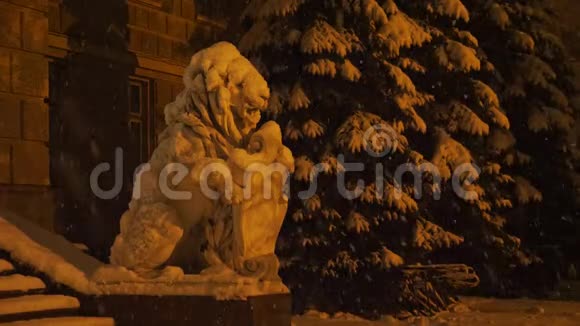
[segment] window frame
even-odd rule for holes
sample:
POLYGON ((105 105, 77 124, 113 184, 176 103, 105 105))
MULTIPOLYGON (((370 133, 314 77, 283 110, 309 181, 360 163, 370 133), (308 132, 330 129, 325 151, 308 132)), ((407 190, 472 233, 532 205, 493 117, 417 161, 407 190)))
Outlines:
POLYGON ((154 106, 152 92, 152 88, 153 82, 149 79, 137 76, 130 76, 127 88, 128 99, 127 100, 127 127, 130 132, 132 132, 132 124, 140 124, 139 141, 140 141, 139 158, 141 162, 146 162, 151 155, 155 146, 154 137, 154 122, 152 110, 154 106), (132 88, 135 86, 139 87, 139 97, 140 99, 139 112, 133 112, 132 93, 132 88))

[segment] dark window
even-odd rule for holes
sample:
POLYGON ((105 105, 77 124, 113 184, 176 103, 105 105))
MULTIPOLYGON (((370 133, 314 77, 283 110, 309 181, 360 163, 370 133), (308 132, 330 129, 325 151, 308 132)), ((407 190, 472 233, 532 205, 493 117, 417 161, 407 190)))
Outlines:
POLYGON ((154 140, 154 126, 152 108, 151 82, 147 79, 136 77, 131 77, 127 89, 127 127, 128 147, 124 153, 125 171, 125 189, 128 193, 132 192, 134 181, 134 174, 137 168, 143 163, 148 162, 155 145, 154 140))
POLYGON ((141 114, 142 98, 142 85, 137 84, 134 84, 130 85, 130 113, 139 115, 141 114))
MULTIPOLYGON (((135 120, 129 122, 130 135, 131 139, 131 143, 135 148, 139 149, 143 148, 144 138, 142 125, 141 121, 137 121, 135 120)), ((139 151, 139 159, 142 163, 145 160, 143 151, 139 151)))
POLYGON ((153 139, 153 120, 151 116, 151 110, 150 81, 134 77, 130 81, 128 91, 128 125, 130 137, 131 155, 135 161, 133 164, 139 164, 148 161, 149 157, 152 152, 154 144, 153 139))

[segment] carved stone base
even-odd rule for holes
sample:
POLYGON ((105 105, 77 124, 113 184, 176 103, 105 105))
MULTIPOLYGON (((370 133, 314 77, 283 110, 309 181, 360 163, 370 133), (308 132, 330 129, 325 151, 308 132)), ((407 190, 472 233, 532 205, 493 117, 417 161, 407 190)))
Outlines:
POLYGON ((250 297, 245 300, 220 301, 208 296, 158 296, 126 295, 92 296, 80 298, 83 314, 95 316, 105 316, 114 318, 117 326, 177 325, 224 326, 291 326, 291 298, 290 294, 276 294, 250 297))

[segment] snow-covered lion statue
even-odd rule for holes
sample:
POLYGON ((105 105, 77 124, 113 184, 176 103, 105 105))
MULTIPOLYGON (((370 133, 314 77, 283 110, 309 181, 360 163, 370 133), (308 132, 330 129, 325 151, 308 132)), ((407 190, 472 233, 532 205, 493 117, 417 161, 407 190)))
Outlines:
POLYGON ((111 263, 134 271, 141 275, 155 277, 165 266, 177 266, 190 273, 233 273, 265 280, 277 280, 279 263, 274 253, 274 248, 287 208, 287 198, 284 190, 287 176, 294 168, 292 153, 283 145, 280 127, 270 120, 256 130, 262 111, 266 109, 270 93, 267 83, 253 65, 231 44, 223 42, 194 54, 184 76, 185 89, 165 109, 166 130, 159 136, 159 144, 146 167, 136 176, 133 198, 128 210, 121 218, 120 232, 111 249, 111 263), (187 167, 187 173, 179 172, 187 167))

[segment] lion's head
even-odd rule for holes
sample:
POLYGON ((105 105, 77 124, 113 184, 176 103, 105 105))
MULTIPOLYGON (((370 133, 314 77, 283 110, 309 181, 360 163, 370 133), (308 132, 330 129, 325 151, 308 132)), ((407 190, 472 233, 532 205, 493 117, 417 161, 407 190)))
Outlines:
POLYGON ((184 82, 186 89, 190 92, 196 107, 201 113, 202 117, 207 114, 208 119, 219 126, 226 136, 236 142, 252 132, 256 127, 261 117, 261 112, 267 108, 270 92, 267 83, 250 61, 240 54, 235 46, 226 42, 221 42, 199 52, 194 55, 184 75, 184 82))

